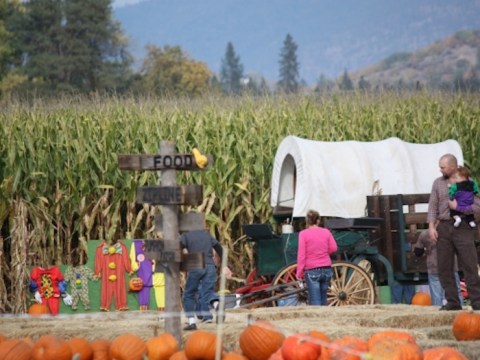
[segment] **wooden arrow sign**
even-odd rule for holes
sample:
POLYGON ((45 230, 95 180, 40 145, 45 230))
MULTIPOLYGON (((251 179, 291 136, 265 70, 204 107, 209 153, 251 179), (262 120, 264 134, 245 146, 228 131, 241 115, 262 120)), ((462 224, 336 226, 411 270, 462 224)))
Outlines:
POLYGON ((165 242, 160 239, 156 240, 144 240, 145 249, 144 250, 146 257, 150 259, 162 262, 179 262, 181 259, 181 255, 179 251, 177 252, 165 250, 165 242))
POLYGON ((201 204, 203 200, 203 185, 192 184, 194 185, 166 186, 150 186, 140 187, 137 191, 137 197, 136 199, 137 203, 146 203, 154 205, 187 205, 196 206, 201 204))
POLYGON ((122 170, 204 170, 209 168, 213 162, 213 157, 210 155, 206 155, 208 160, 207 166, 203 168, 198 167, 192 154, 155 155, 145 155, 147 154, 133 155, 119 154, 117 156, 119 168, 122 170))
MULTIPOLYGON (((205 215, 202 213, 192 212, 188 212, 179 215, 179 232, 187 232, 189 231, 205 229, 205 215)), ((162 231, 163 227, 163 218, 161 214, 155 215, 155 229, 158 231, 162 231)))
POLYGON ((156 271, 163 272, 165 271, 161 263, 172 262, 181 262, 181 271, 190 271, 196 269, 203 269, 205 265, 204 253, 199 252, 183 254, 179 252, 165 250, 165 242, 160 239, 148 239, 144 240, 145 248, 144 252, 146 257, 157 262, 156 271))

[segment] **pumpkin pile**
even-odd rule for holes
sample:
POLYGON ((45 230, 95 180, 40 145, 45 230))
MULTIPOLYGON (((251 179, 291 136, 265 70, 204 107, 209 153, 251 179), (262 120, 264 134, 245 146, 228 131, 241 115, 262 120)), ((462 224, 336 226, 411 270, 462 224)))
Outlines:
MULTIPOLYGON (((66 340, 54 335, 44 335, 34 342, 31 338, 9 339, 0 334, 0 360, 45 360, 49 359, 66 360, 215 360, 217 351, 221 354, 221 360, 359 360, 363 359, 382 360, 468 360, 465 356, 452 347, 439 347, 423 351, 418 345, 415 338, 407 332, 391 330, 378 331, 367 340, 351 336, 346 336, 332 340, 322 331, 313 331, 303 334, 299 333, 286 336, 281 331, 268 321, 258 320, 245 328, 241 333, 239 339, 239 348, 228 352, 223 349, 222 343, 214 333, 198 330, 191 333, 186 340, 182 350, 175 337, 167 332, 145 340, 134 334, 121 334, 111 341, 104 339, 89 341, 79 336, 66 340)), ((476 340, 480 338, 480 314, 464 312, 458 314, 454 321, 453 330, 455 337, 459 340, 476 340), (476 328, 475 332, 469 331, 476 328)))
MULTIPOLYGON (((117 337, 112 341, 104 339, 97 339, 91 342, 86 339, 80 337, 76 337, 66 340, 53 335, 47 335, 41 336, 35 343, 31 338, 17 339, 7 339, 0 334, 0 360, 48 360, 52 359, 59 360, 165 360, 175 360, 172 356, 180 350, 177 342, 173 335, 166 333, 162 333, 145 341, 136 335, 132 334, 124 334, 117 337)), ((178 360, 187 360, 187 358, 175 358, 178 360)))

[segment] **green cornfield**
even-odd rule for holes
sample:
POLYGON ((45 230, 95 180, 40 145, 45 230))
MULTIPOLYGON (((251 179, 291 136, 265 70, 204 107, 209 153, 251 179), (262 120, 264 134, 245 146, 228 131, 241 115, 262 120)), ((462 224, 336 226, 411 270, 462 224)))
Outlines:
MULTIPOLYGON (((177 172, 177 184, 202 184, 204 188, 204 203, 195 209, 204 212, 212 233, 229 249, 229 264, 237 276, 244 277, 253 264, 252 247, 242 236, 241 225, 258 222, 273 222, 269 200, 271 175, 277 146, 286 135, 293 135, 321 141, 341 141, 345 140, 374 141, 392 137, 415 143, 434 143, 453 138, 460 143, 467 164, 477 179, 480 175, 480 98, 474 95, 418 92, 415 93, 341 94, 328 96, 260 97, 181 99, 142 99, 111 97, 68 98, 47 102, 4 101, 0 106, 0 299, 0 312, 22 312, 28 275, 24 269, 34 261, 49 261, 54 258, 58 263, 69 263, 72 249, 81 248, 91 239, 154 238, 161 236, 155 229, 154 216, 161 212, 161 207, 136 204, 135 196, 138 186, 159 184, 157 172, 119 171, 116 154, 156 154, 162 140, 175 142, 178 153, 189 153, 195 147, 213 156, 214 164, 210 169, 200 172, 177 172)), ((191 209, 183 205, 179 210, 184 212, 191 209)))

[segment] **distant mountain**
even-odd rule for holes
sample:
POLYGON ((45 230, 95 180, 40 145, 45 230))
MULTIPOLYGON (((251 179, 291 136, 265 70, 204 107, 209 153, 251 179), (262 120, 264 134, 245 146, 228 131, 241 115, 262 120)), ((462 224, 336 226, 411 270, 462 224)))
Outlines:
POLYGON ((461 31, 443 40, 438 41, 431 45, 411 53, 405 52, 395 53, 378 63, 359 70, 350 75, 355 84, 362 78, 373 87, 411 87, 418 85, 426 85, 432 88, 440 88, 445 87, 450 88, 455 83, 461 82, 465 84, 475 82, 477 88, 480 82, 480 30, 474 31, 461 31))
POLYGON ((179 46, 193 58, 205 62, 214 73, 219 72, 228 41, 232 42, 247 74, 259 74, 270 81, 278 81, 278 64, 280 50, 287 33, 291 34, 298 47, 297 53, 300 66, 300 75, 308 84, 312 84, 323 74, 331 78, 337 77, 346 69, 351 72, 380 61, 395 53, 413 51, 450 36, 459 30, 480 29, 480 0, 344 0, 338 1, 312 0, 150 0, 114 9, 114 15, 119 20, 126 35, 130 38, 133 54, 139 59, 143 59, 145 44, 179 46))

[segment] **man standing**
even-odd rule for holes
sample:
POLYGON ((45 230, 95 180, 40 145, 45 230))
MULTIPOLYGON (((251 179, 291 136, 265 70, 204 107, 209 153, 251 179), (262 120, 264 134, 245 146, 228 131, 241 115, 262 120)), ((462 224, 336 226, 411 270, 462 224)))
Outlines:
MULTIPOLYGON (((197 295, 199 295, 198 299, 200 304, 200 313, 202 316, 202 323, 211 323, 213 318, 208 305, 219 297, 215 293, 215 286, 217 279, 217 275, 216 268, 213 257, 213 249, 222 259, 223 255, 223 249, 219 242, 214 238, 205 230, 195 230, 181 235, 180 240, 182 248, 186 249, 190 253, 203 253, 205 260, 205 269, 195 269, 188 272, 185 287, 183 299, 185 312, 188 319, 188 324, 183 330, 197 330, 195 314, 196 312, 197 295)), ((227 275, 231 273, 229 269, 225 267, 224 271, 227 275)))
POLYGON ((475 243, 475 230, 464 222, 457 228, 454 227, 453 221, 450 217, 449 199, 448 195, 449 189, 458 168, 457 158, 451 154, 444 154, 439 161, 439 165, 442 176, 436 179, 433 184, 429 202, 427 220, 429 224, 429 235, 437 244, 438 270, 441 284, 445 291, 446 305, 441 309, 448 310, 462 310, 459 299, 457 286, 454 275, 455 269, 455 256, 456 254, 463 271, 473 310, 480 310, 480 279, 477 268, 478 261, 475 243))

